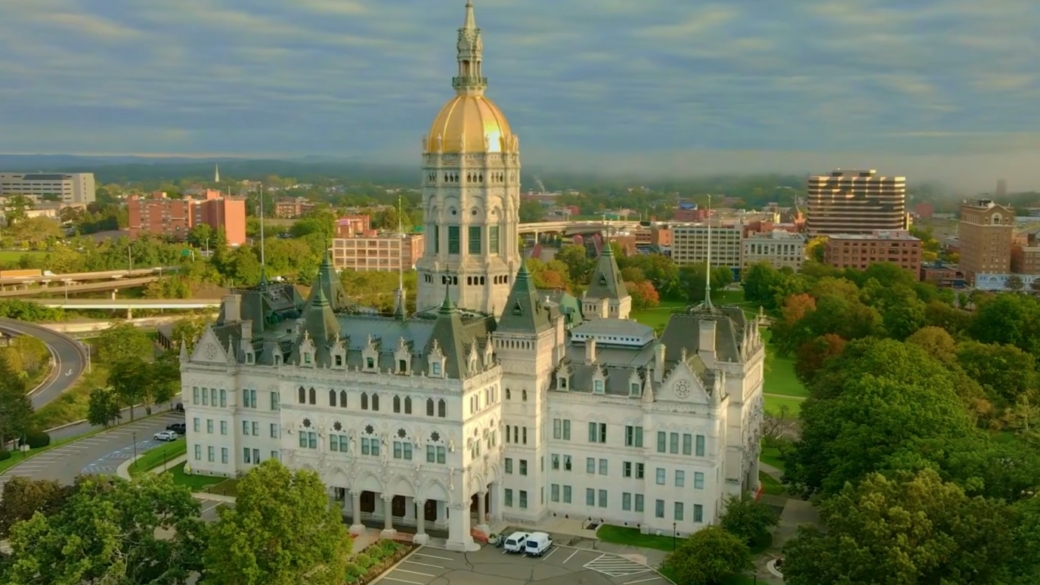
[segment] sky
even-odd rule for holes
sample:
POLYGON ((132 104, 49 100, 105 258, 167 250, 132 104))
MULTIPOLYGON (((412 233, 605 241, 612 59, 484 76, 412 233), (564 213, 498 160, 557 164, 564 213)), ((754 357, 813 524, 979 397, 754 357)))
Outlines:
MULTIPOLYGON (((1035 0, 696 0, 475 0, 477 22, 483 32, 488 94, 504 111, 521 140, 523 161, 546 169, 679 175, 744 171, 825 172, 833 168, 874 168, 884 175, 907 175, 910 181, 941 178, 957 189, 991 189, 1002 176, 1013 190, 1040 189, 1040 3, 1035 0)), ((421 139, 442 104, 452 96, 456 37, 464 16, 464 0, 5 0, 0 19, 0 153, 179 154, 198 156, 347 156, 378 162, 419 165, 421 139)))

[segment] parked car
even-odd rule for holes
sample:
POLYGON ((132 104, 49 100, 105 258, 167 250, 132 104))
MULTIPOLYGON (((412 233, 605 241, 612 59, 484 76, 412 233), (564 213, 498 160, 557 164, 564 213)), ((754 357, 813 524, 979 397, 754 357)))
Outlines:
POLYGON ((176 433, 182 435, 186 434, 186 423, 173 423, 168 425, 166 429, 167 431, 171 431, 176 433))
POLYGON ((553 543, 552 539, 547 533, 541 532, 534 532, 527 536, 525 543, 525 554, 532 556, 540 556, 550 549, 553 543))
POLYGON ((525 542, 529 535, 525 532, 518 531, 509 535, 505 540, 504 549, 506 552, 517 553, 523 553, 525 550, 525 542))
POLYGON ((166 431, 161 431, 153 435, 153 439, 159 441, 175 441, 178 439, 178 435, 176 432, 169 430, 164 430, 166 431))

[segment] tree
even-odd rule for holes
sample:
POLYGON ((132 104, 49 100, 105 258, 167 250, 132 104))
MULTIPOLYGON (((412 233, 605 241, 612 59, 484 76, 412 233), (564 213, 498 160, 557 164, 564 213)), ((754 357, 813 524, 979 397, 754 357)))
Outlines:
POLYGON ((770 506, 756 500, 752 494, 744 493, 740 497, 735 496, 730 498, 719 521, 720 526, 739 538, 750 547, 767 544, 769 540, 769 529, 778 524, 779 518, 770 506))
POLYGON ((130 323, 121 322, 101 332, 95 344, 97 360, 110 364, 130 360, 152 359, 154 355, 154 347, 152 342, 143 331, 130 323))
POLYGON ((206 527, 199 518, 199 505, 186 487, 174 485, 170 476, 144 474, 130 481, 112 477, 86 476, 80 478, 64 505, 54 515, 37 514, 13 527, 10 542, 13 558, 4 582, 14 585, 78 584, 83 583, 125 585, 184 584, 191 573, 202 570, 200 562, 206 539, 206 527))
POLYGON ((0 497, 0 539, 7 539, 10 535, 10 530, 16 523, 30 519, 37 511, 49 517, 58 510, 67 498, 70 492, 69 488, 62 486, 59 482, 48 480, 35 480, 22 476, 15 476, 8 480, 3 487, 2 499, 0 497))
POLYGON ((677 582, 687 585, 718 585, 731 576, 750 568, 752 564, 750 551, 746 544, 738 537, 718 526, 707 526, 697 531, 681 542, 678 549, 668 555, 662 565, 663 569, 678 578, 677 582))
POLYGON ((90 424, 96 426, 103 426, 107 428, 121 418, 121 411, 118 399, 114 392, 110 389, 106 388, 95 388, 90 393, 88 403, 88 408, 87 419, 90 424))
POLYGON ((13 371, 6 359, 0 357, 0 449, 10 439, 19 437, 30 429, 33 410, 31 402, 26 393, 26 388, 24 379, 13 371))
POLYGON ((563 245, 554 258, 567 266, 569 274, 569 280, 574 283, 588 283, 595 268, 596 261, 588 257, 586 248, 584 246, 570 245, 563 245))
POLYGON ((626 282, 626 287, 632 298, 632 307, 635 309, 645 309, 657 307, 660 303, 660 296, 652 283, 645 280, 641 282, 626 282))
POLYGON ((957 349, 955 340, 945 329, 934 326, 926 326, 912 334, 906 339, 906 343, 919 347, 936 359, 946 364, 951 364, 955 362, 957 349))
POLYGON ((972 338, 983 343, 995 343, 1013 345, 1036 355, 1040 353, 1040 306, 1036 298, 1026 295, 1017 295, 999 294, 980 299, 974 317, 967 331, 972 338))
MULTIPOLYGON (((125 408, 135 406, 147 396, 147 389, 150 383, 148 363, 140 359, 131 358, 116 362, 110 366, 107 382, 115 396, 125 408)), ((131 421, 134 421, 134 413, 131 408, 131 421)))
MULTIPOLYGON (((706 263, 685 266, 680 269, 680 279, 687 301, 691 303, 703 302, 706 285, 707 273, 706 263)), ((716 266, 711 268, 711 281, 712 295, 716 295, 733 281, 733 271, 727 266, 716 266)))
POLYGON ((795 364, 795 374, 806 385, 811 383, 817 371, 822 367, 826 360, 841 354, 846 344, 845 340, 835 334, 826 334, 805 342, 797 349, 795 364))
POLYGON ((201 223, 192 228, 187 235, 187 242, 191 245, 204 250, 209 249, 210 245, 216 243, 214 238, 215 234, 213 229, 209 224, 201 223))
POLYGON ((1006 280, 1005 285, 1008 289, 1014 292, 1018 292, 1022 290, 1025 286, 1023 281, 1021 277, 1016 274, 1011 274, 1013 275, 1008 276, 1006 280))
POLYGON ((1036 372, 1036 361, 1032 355, 1014 346, 967 341, 960 344, 957 349, 957 362, 971 378, 981 385, 990 401, 1003 406, 1015 405, 1024 397, 1028 399, 1035 391, 1037 377, 1036 372))
POLYGON ((275 459, 269 459, 253 469, 240 481, 235 508, 220 508, 220 519, 214 528, 204 557, 206 570, 201 581, 203 585, 294 585, 300 583, 316 585, 341 584, 345 574, 352 541, 343 524, 339 508, 328 506, 328 494, 316 473, 305 470, 291 472, 275 459))
POLYGON ((521 201, 518 213, 519 217, 521 223, 534 223, 544 221, 545 217, 545 208, 538 201, 526 199, 521 201))
POLYGON ((784 579, 789 585, 814 585, 832 583, 872 585, 878 583, 971 583, 975 585, 995 585, 1018 581, 1010 578, 1019 553, 1015 544, 1015 518, 1012 511, 999 501, 968 497, 957 485, 943 482, 934 470, 926 469, 913 476, 902 474, 895 480, 873 473, 858 486, 846 485, 838 496, 822 502, 819 510, 827 532, 807 527, 800 528, 797 537, 785 546, 784 579))

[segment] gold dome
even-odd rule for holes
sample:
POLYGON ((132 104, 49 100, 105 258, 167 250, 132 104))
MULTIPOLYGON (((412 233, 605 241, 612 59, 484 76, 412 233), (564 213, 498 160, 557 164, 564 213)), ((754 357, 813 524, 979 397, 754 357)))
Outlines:
POLYGON ((426 152, 459 153, 499 153, 512 151, 515 141, 506 118, 499 108, 487 97, 477 94, 465 94, 455 96, 445 104, 435 119, 426 140, 426 152))

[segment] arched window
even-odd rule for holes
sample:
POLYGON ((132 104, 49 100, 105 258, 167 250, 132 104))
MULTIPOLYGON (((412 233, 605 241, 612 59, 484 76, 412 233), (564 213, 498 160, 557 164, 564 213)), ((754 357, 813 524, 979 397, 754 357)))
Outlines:
POLYGON ((347 394, 345 390, 341 390, 343 391, 340 391, 340 398, 339 405, 342 409, 347 407, 347 394))
POLYGON ((361 395, 361 409, 364 410, 368 410, 369 407, 368 394, 363 392, 361 395))
POLYGON ((438 403, 438 417, 442 418, 446 418, 446 403, 444 399, 440 399, 438 403))
POLYGON ((316 404, 316 390, 312 387, 310 388, 309 389, 309 404, 314 405, 316 404))
POLYGON ((301 404, 305 404, 306 400, 306 393, 305 388, 301 386, 298 390, 298 402, 301 404))
POLYGON ((522 401, 527 401, 528 398, 526 389, 523 389, 522 392, 522 401))
POLYGON ((373 393, 372 398, 372 410, 375 411, 379 411, 379 396, 377 393, 373 393))
POLYGON ((426 412, 427 416, 432 417, 435 415, 435 410, 434 401, 432 398, 428 398, 426 406, 426 412))
POLYGON ((329 406, 334 407, 337 405, 337 396, 335 391, 330 389, 329 392, 329 406))
POLYGON ((404 410, 405 414, 412 414, 412 401, 410 397, 405 397, 404 404, 404 410))
POLYGON ((399 396, 395 395, 393 398, 393 412, 396 413, 400 413, 401 409, 401 401, 399 396))

